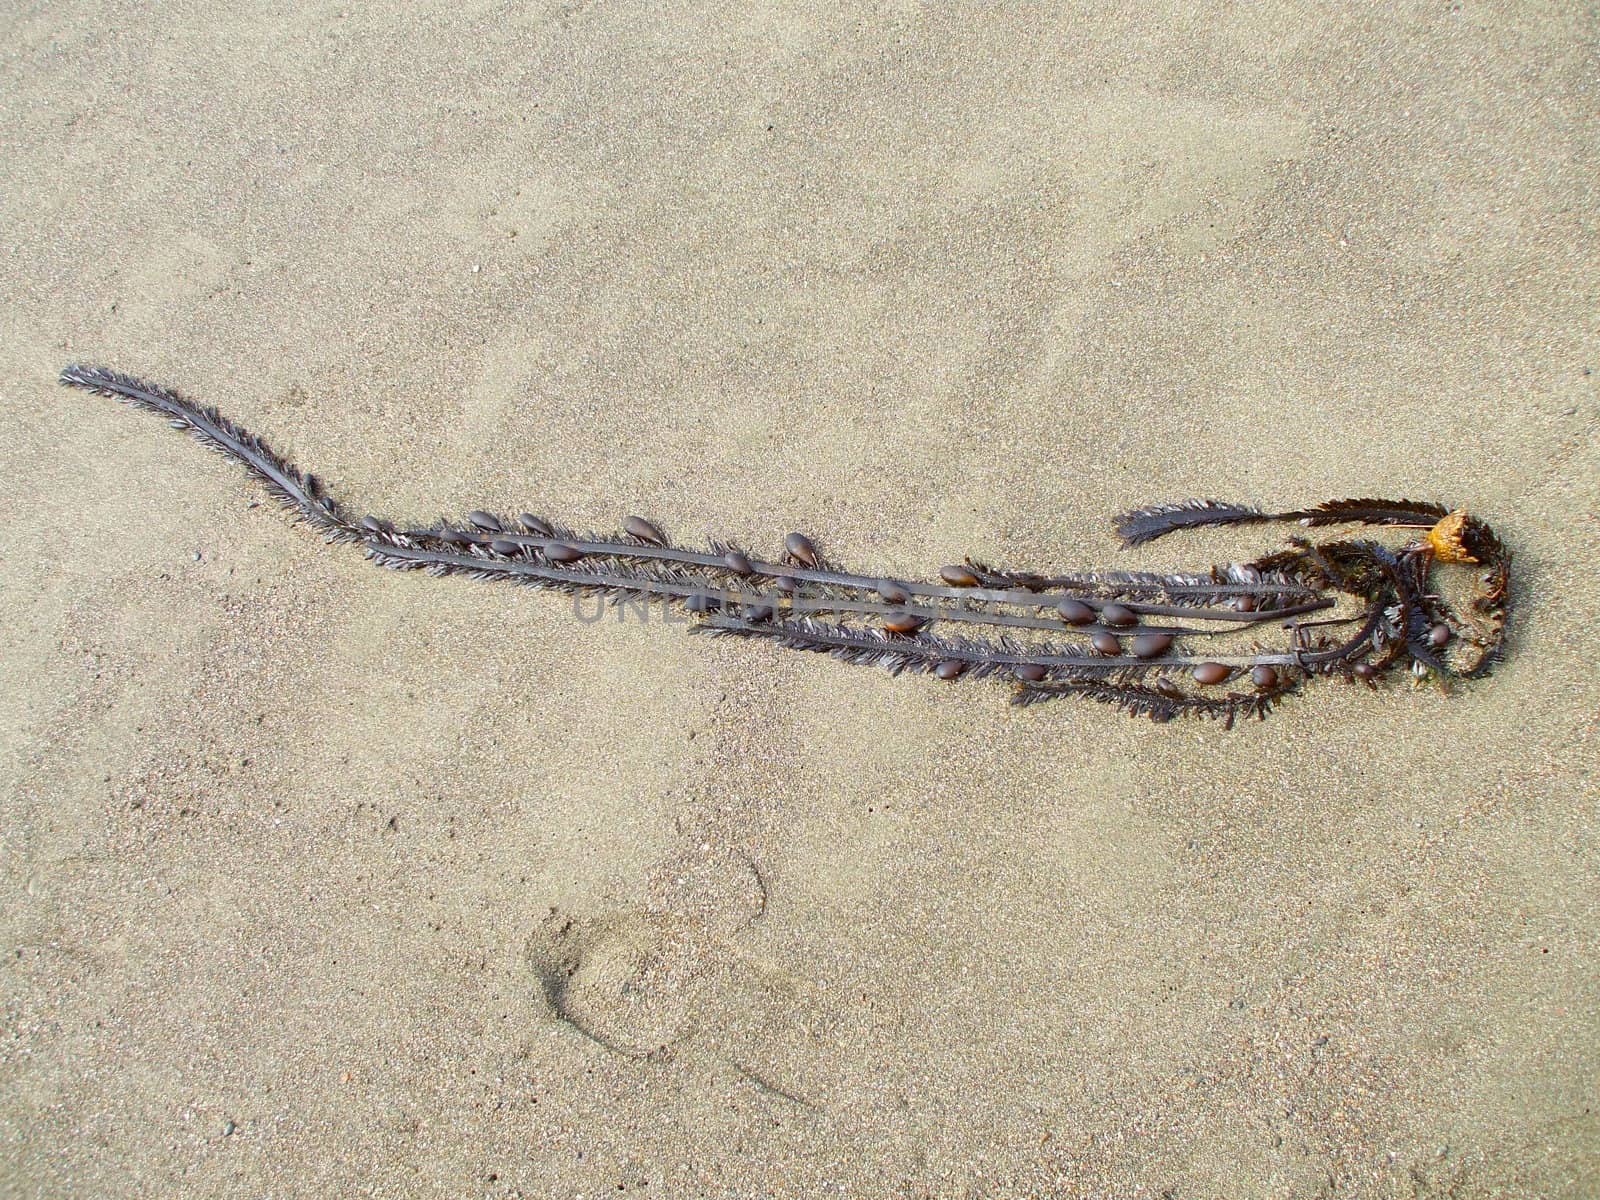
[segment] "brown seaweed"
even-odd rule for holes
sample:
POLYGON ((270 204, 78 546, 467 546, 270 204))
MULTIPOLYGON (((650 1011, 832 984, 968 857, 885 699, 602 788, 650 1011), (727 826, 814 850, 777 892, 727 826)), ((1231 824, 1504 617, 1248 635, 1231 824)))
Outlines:
POLYGON ((475 509, 462 520, 404 525, 371 514, 355 520, 309 475, 225 417, 172 391, 105 368, 68 366, 59 380, 158 414, 208 447, 241 463, 279 501, 331 541, 358 544, 377 565, 601 596, 615 602, 657 602, 689 614, 692 634, 755 640, 949 682, 994 678, 1006 681, 1021 706, 1067 696, 1095 700, 1158 721, 1193 715, 1233 722, 1265 713, 1313 677, 1337 676, 1370 684, 1395 669, 1443 678, 1485 675, 1501 651, 1509 603, 1509 552, 1483 521, 1434 503, 1361 498, 1277 512, 1211 498, 1151 506, 1119 516, 1116 527, 1128 545, 1215 525, 1291 523, 1307 529, 1338 524, 1426 530, 1422 537, 1394 546, 1370 537, 1313 543, 1300 536, 1254 562, 1217 565, 1207 571, 1046 573, 997 568, 972 559, 942 568, 936 580, 912 581, 851 572, 830 561, 804 533, 790 533, 774 558, 718 541, 701 550, 675 544, 656 522, 631 514, 617 533, 579 532, 530 512, 512 516, 475 509), (1476 592, 1460 614, 1431 585, 1435 565, 1475 571, 1476 592))

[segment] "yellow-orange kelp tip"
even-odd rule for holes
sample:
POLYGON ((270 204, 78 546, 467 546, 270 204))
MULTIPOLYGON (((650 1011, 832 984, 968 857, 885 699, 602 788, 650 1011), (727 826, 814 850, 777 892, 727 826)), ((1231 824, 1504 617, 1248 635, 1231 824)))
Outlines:
POLYGON ((1436 523, 1428 533, 1426 539, 1437 561, 1452 563, 1475 564, 1481 561, 1469 552, 1463 543, 1462 536, 1467 517, 1465 510, 1458 510, 1451 512, 1436 523))

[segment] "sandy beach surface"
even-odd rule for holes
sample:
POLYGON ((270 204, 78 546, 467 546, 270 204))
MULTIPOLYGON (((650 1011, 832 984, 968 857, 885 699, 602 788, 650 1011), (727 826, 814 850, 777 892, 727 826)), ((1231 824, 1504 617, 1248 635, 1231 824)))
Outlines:
POLYGON ((1600 1194, 1600 782, 1600 412, 1596 401, 1600 62, 1592 5, 605 5, 547 4, 244 5, 10 4, 0 23, 0 1187, 3 1197, 1585 1197, 1600 1194), (103 363, 184 389, 266 436, 356 509, 408 517, 523 508, 603 529, 638 511, 689 542, 716 535, 771 551, 796 528, 849 566, 920 577, 966 555, 1028 567, 1190 568, 1273 549, 1282 531, 1247 529, 1120 550, 1108 519, 1126 506, 1204 494, 1286 508, 1351 494, 1442 499, 1488 519, 1517 554, 1508 660, 1490 679, 1455 689, 1318 683, 1258 726, 1156 725, 1083 703, 1014 710, 998 685, 949 686, 649 623, 582 622, 565 596, 380 571, 292 523, 241 471, 145 416, 54 382, 72 361, 103 363))

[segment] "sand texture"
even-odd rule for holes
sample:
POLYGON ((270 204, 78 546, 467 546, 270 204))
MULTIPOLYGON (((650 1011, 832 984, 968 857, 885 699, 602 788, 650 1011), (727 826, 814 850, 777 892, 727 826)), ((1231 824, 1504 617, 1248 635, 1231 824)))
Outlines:
POLYGON ((1580 1198, 1600 1194, 1600 666, 1598 23, 1590 4, 603 5, 583 3, 347 5, 9 4, 0 29, 0 1197, 1172 1197, 1580 1198), (1273 549, 1284 531, 1243 529, 1119 550, 1108 518, 1129 505, 1208 494, 1284 508, 1353 494, 1447 500, 1486 518, 1517 553, 1508 661, 1490 680, 1458 688, 1317 684, 1260 725, 1152 724, 1084 703, 1013 710, 999 686, 941 684, 652 624, 583 623, 562 595, 386 572, 298 527, 238 470, 148 417, 54 382, 70 361, 100 362, 184 389, 266 436, 360 511, 415 517, 527 508, 593 528, 642 512, 686 542, 722 535, 771 552, 796 528, 849 566, 921 577, 965 555, 1026 567, 1190 568, 1273 549))

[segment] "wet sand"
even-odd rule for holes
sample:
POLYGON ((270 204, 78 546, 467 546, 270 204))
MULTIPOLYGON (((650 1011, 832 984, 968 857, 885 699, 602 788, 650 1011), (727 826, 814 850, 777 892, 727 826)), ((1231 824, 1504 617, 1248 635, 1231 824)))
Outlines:
POLYGON ((706 8, 250 6, 223 28, 203 9, 76 4, 0 19, 5 181, 0 187, 0 886, 0 1194, 34 1196, 1583 1197, 1600 1177, 1596 799, 1600 514, 1595 376, 1597 61, 1590 14, 1524 5, 1225 9, 1141 8, 706 8), (1313 686, 1260 726, 1154 725, 1085 704, 1009 709, 1002 690, 901 677, 651 624, 582 623, 562 596, 383 572, 295 527, 238 470, 146 417, 54 384, 66 361, 101 362, 185 389, 262 433, 358 509, 407 516, 525 508, 595 527, 641 511, 684 540, 723 535, 768 551, 798 528, 846 564, 922 576, 963 555, 1030 567, 1195 567, 1272 548, 1278 531, 1245 530, 1118 550, 1107 523, 1123 507, 1200 493, 1283 507, 1357 494, 1443 499, 1487 518, 1517 553, 1509 661, 1488 681, 1455 689, 1313 686))

